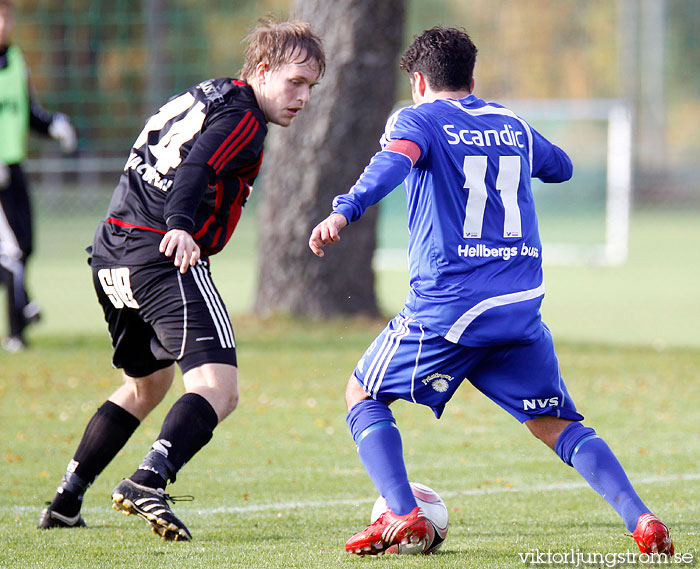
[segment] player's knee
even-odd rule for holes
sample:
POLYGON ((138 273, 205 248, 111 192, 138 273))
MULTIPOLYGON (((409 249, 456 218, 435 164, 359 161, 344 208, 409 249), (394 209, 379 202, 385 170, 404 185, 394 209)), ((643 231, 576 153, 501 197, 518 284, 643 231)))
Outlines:
POLYGON ((220 420, 221 420, 235 411, 238 406, 239 400, 239 393, 238 389, 237 384, 234 384, 223 397, 223 401, 222 416, 220 416, 220 420))
POLYGON ((169 366, 168 368, 162 369, 143 377, 134 377, 124 374, 124 385, 122 389, 128 393, 127 397, 131 400, 133 404, 140 414, 145 416, 158 406, 168 392, 172 384, 174 377, 174 366, 169 366))
POLYGON ((187 371, 183 376, 187 391, 197 393, 207 399, 214 409, 220 422, 232 413, 238 405, 239 399, 239 393, 237 377, 237 367, 225 364, 207 364, 187 371))
POLYGON ((525 424, 533 435, 549 447, 554 450, 558 438, 564 430, 572 421, 550 416, 544 416, 531 419, 525 422, 525 424))
POLYGON ((141 407, 145 410, 149 412, 159 405, 164 398, 167 392, 157 388, 151 389, 148 388, 144 389, 139 389, 137 399, 141 407))

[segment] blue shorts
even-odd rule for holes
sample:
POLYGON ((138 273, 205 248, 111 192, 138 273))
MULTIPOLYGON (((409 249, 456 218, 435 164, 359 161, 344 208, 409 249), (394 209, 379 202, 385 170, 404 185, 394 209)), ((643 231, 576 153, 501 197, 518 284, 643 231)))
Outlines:
POLYGON ((426 328, 420 323, 400 313, 392 320, 369 347, 357 364, 354 374, 366 393, 374 399, 386 402, 401 399, 431 407, 439 419, 446 404, 463 381, 468 380, 480 391, 521 422, 540 416, 555 416, 574 421, 583 421, 583 416, 578 413, 561 376, 551 334, 543 323, 540 337, 533 342, 525 344, 514 344, 475 348, 452 343, 426 328))

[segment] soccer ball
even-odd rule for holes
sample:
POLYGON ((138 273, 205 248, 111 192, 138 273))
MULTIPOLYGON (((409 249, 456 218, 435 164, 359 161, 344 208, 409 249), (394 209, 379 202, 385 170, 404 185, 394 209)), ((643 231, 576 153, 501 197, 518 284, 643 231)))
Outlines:
MULTIPOLYGON (((429 554, 438 550, 446 538, 449 522, 448 510, 442 498, 432 489, 422 484, 411 482, 410 485, 418 506, 422 509, 425 516, 431 523, 435 531, 434 539, 422 549, 415 547, 407 547, 403 545, 395 545, 389 548, 385 553, 409 554, 422 553, 429 554)), ((375 502, 372 510, 370 523, 376 521, 387 509, 385 497, 379 496, 375 502)))

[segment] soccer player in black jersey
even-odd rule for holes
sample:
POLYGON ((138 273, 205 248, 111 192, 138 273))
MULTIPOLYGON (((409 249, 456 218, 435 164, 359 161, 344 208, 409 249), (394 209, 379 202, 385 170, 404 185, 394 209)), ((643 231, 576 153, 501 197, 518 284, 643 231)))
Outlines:
POLYGON ((186 392, 170 409, 154 444, 134 473, 117 485, 112 494, 113 508, 142 516, 164 540, 190 540, 192 535, 167 504, 166 484, 211 438, 214 427, 235 409, 238 399, 236 350, 233 330, 226 308, 210 277, 209 257, 222 249, 230 238, 260 168, 268 122, 287 127, 308 102, 312 89, 326 69, 322 42, 305 23, 264 20, 249 34, 245 62, 239 79, 222 78, 205 81, 170 99, 148 121, 134 144, 104 220, 96 230, 90 260, 96 292, 105 315, 114 348, 113 365, 123 370, 124 382, 93 415, 52 502, 40 515, 39 528, 84 526, 80 510, 84 492, 120 450, 143 419, 161 402, 173 382, 176 362, 180 365, 186 392))

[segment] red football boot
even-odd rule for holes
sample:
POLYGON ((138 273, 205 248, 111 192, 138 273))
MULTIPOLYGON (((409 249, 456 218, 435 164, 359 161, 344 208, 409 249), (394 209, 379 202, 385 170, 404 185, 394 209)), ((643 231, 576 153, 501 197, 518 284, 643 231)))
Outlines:
POLYGON ((416 549, 416 552, 423 552, 432 542, 434 538, 434 530, 432 524, 425 518, 421 509, 417 505, 410 513, 402 516, 396 515, 389 508, 374 522, 363 531, 355 535, 346 542, 345 547, 347 552, 359 555, 375 555, 383 553, 394 545, 403 544, 404 549, 416 549))
POLYGON ((667 527, 654 515, 650 513, 645 513, 640 516, 632 536, 635 540, 641 552, 648 554, 654 553, 665 554, 670 556, 674 556, 674 546, 667 527))

